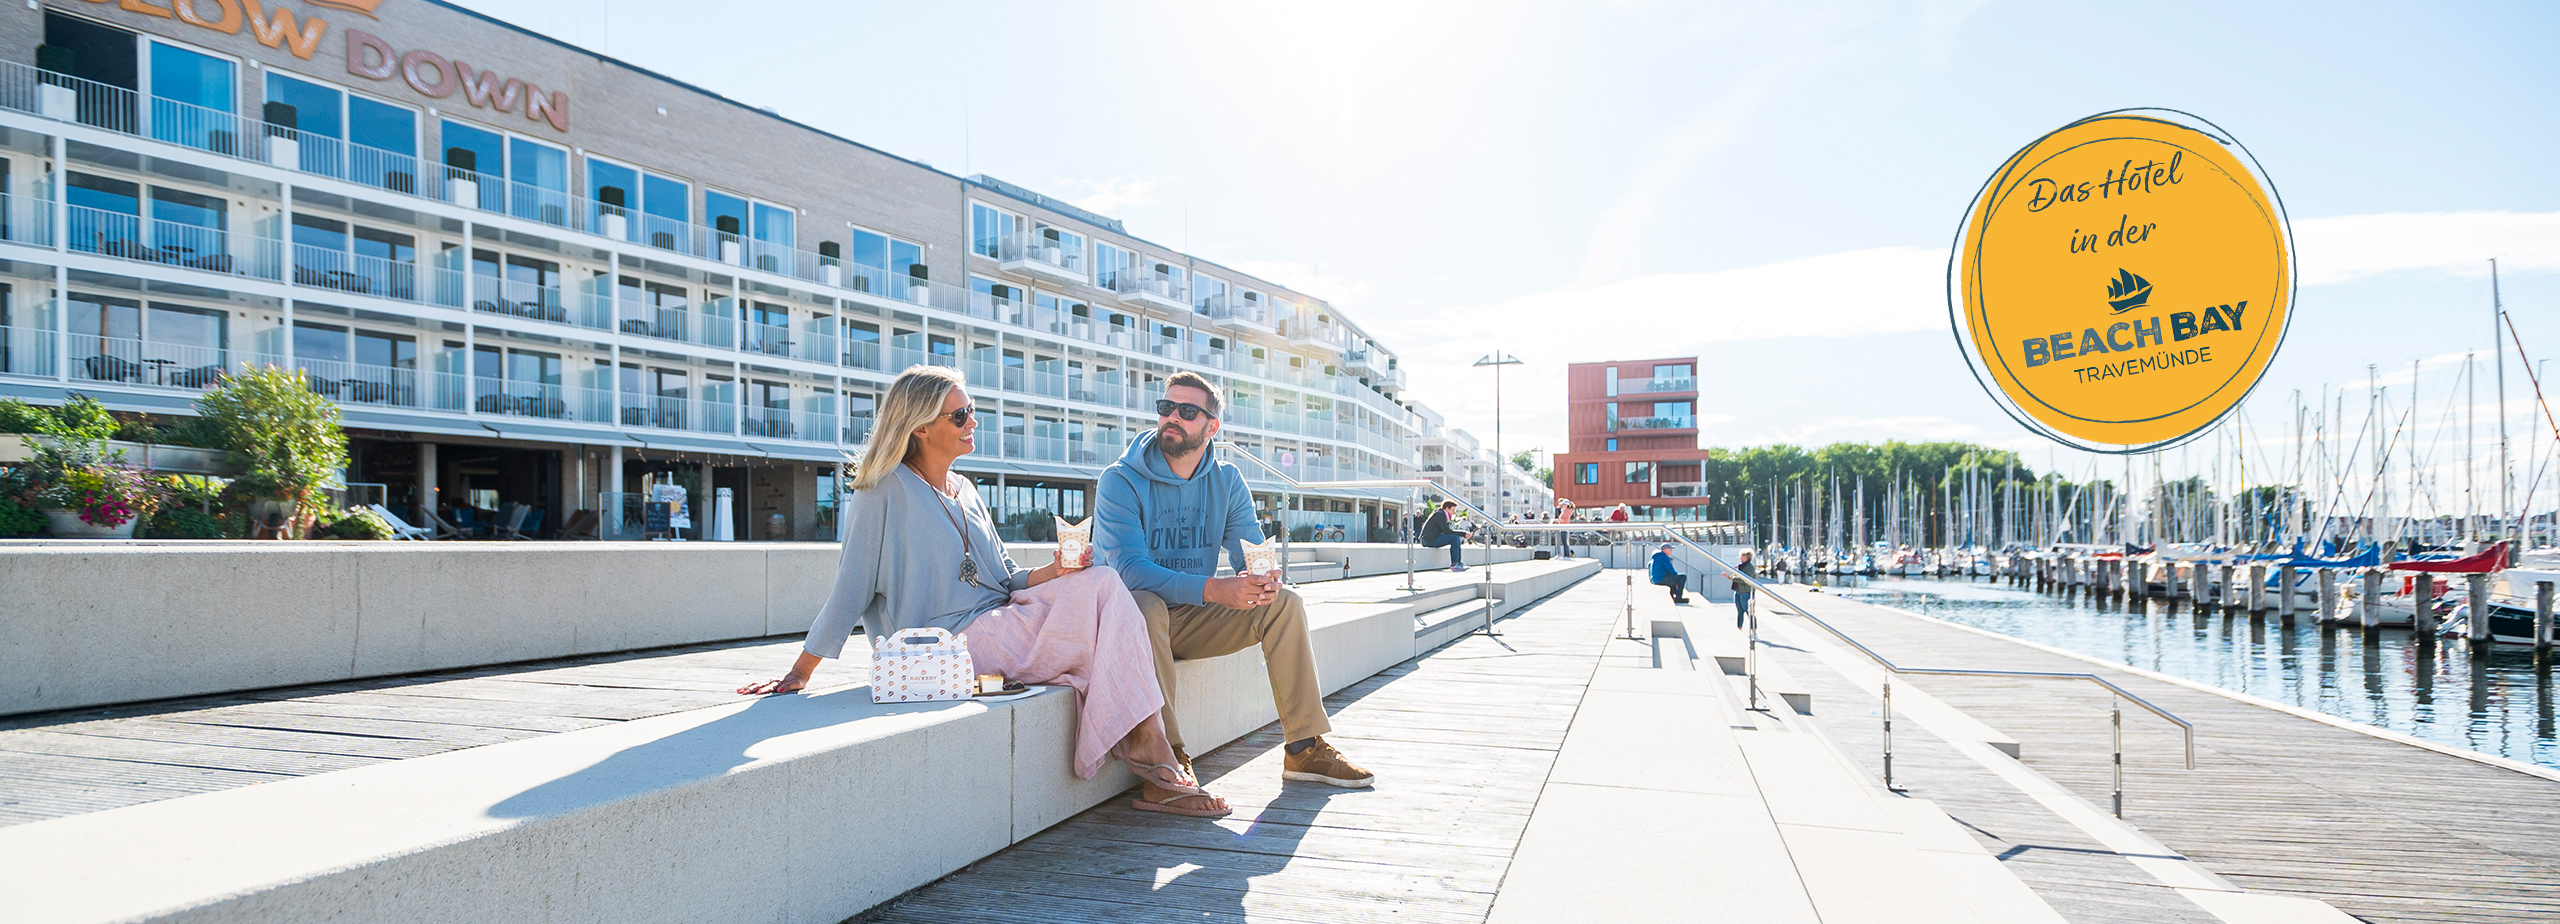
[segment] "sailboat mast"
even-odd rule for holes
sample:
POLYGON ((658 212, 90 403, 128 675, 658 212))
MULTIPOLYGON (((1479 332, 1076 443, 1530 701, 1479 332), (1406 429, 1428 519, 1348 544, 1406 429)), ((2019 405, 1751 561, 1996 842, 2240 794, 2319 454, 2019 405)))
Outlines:
POLYGON ((2492 345, 2496 361, 2496 413, 2498 428, 2498 483, 2501 508, 2498 538, 2506 538, 2506 521, 2511 519, 2512 509, 2510 494, 2512 480, 2509 459, 2509 441, 2504 399, 2504 352, 2500 337, 2503 333, 2504 315, 2499 283, 2497 261, 2491 258, 2493 292, 2492 345))

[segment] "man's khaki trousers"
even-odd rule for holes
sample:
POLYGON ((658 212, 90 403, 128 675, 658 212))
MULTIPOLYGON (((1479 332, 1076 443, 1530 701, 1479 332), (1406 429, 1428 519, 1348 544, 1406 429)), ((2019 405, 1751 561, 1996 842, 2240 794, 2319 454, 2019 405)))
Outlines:
POLYGON ((1167 704, 1162 714, 1169 739, 1177 748, 1185 744, 1176 719, 1174 661, 1218 657, 1260 644, 1286 742, 1293 742, 1326 734, 1330 730, 1307 627, 1304 602, 1294 590, 1283 587, 1272 602, 1244 610, 1215 605, 1171 605, 1152 592, 1136 591, 1131 594, 1146 617, 1159 681, 1167 704))

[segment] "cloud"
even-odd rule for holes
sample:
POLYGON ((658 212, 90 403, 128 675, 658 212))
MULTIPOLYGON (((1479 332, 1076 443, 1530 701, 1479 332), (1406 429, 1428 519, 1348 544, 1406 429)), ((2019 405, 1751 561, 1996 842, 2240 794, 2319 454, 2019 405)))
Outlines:
POLYGON ((1070 179, 1057 181, 1060 189, 1083 190, 1082 194, 1071 194, 1065 197, 1067 201, 1081 208, 1107 216, 1115 216, 1128 209, 1152 204, 1157 201, 1156 192, 1161 184, 1158 180, 1138 177, 1122 176, 1100 181, 1070 179))
POLYGON ((2298 278, 2302 285, 2334 284, 2395 272, 2427 270, 2468 278, 2487 276, 2493 256, 2505 272, 2560 272, 2560 212, 2468 211, 2353 215, 2293 221, 2299 264, 2298 278))

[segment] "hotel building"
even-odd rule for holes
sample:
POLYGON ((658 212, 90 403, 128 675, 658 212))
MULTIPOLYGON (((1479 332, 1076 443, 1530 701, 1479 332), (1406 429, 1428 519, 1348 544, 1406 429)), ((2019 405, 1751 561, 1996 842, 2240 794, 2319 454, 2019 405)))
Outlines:
MULTIPOLYGON (((982 420, 977 453, 961 460, 1012 537, 1043 537, 1051 516, 1084 517, 1096 473, 1147 427, 1167 375, 1191 369, 1224 385, 1227 438, 1299 480, 1413 477, 1419 425, 1397 359, 1319 297, 1133 235, 1121 223, 988 176, 960 177, 435 0, 45 0, 0 11, 0 394, 47 404, 85 393, 120 411, 181 415, 226 372, 269 364, 298 370, 341 407, 353 450, 348 479, 401 513, 458 516, 516 502, 550 513, 546 536, 573 510, 602 510, 605 536, 630 535, 632 500, 662 483, 683 486, 699 512, 717 488, 731 490, 738 538, 832 538, 836 464, 868 439, 876 396, 901 368, 925 362, 963 369, 982 420)), ((1344 526, 1352 539, 1388 531, 1408 494, 1400 491, 1337 491, 1299 500, 1291 523, 1344 526)), ((1278 483, 1247 467, 1259 491, 1278 483)))
POLYGON ((1703 454, 1698 447, 1696 356, 1571 364, 1567 373, 1569 451, 1554 458, 1557 493, 1584 509, 1627 504, 1640 519, 1701 519, 1709 502, 1703 481, 1703 454))

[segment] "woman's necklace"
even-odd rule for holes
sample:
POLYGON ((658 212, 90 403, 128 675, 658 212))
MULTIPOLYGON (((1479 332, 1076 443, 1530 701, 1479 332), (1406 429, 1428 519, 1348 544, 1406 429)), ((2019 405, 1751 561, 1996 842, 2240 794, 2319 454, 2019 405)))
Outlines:
MULTIPOLYGON (((965 584, 976 584, 978 577, 978 568, 974 561, 973 546, 967 531, 952 509, 958 500, 945 490, 943 485, 932 485, 928 479, 928 484, 943 502, 943 509, 963 543, 963 561, 958 573, 958 580, 965 584)), ((919 479, 924 480, 922 473, 918 472, 919 479)))

